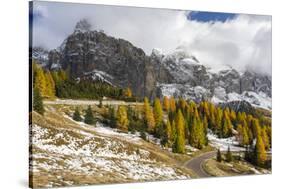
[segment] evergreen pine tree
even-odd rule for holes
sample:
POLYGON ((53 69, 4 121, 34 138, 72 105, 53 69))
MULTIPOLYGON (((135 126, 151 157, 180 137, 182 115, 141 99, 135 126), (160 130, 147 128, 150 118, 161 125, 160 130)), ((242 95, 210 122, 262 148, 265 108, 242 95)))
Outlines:
POLYGON ((117 128, 123 131, 128 131, 129 120, 128 120, 126 107, 124 106, 119 106, 117 112, 117 128))
POLYGON ((150 105, 147 97, 145 97, 144 100, 144 119, 147 126, 147 129, 149 133, 154 133, 155 129, 155 122, 154 117, 151 106, 150 105))
POLYGON ((169 120, 168 118, 166 125, 166 129, 165 132, 166 130, 167 141, 169 144, 172 140, 172 128, 169 120))
POLYGON ((250 119, 252 120, 251 125, 252 123, 252 128, 255 139, 256 138, 261 134, 261 130, 259 122, 259 120, 255 118, 250 119))
POLYGON ((231 162, 233 159, 232 154, 230 150, 230 149, 229 145, 228 148, 226 156, 226 160, 227 162, 231 162))
POLYGON ((84 122, 87 124, 91 124, 89 125, 94 124, 94 119, 92 111, 91 106, 88 106, 87 110, 86 111, 84 122))
POLYGON ((258 135, 257 138, 255 149, 255 154, 256 164, 259 166, 263 166, 265 162, 267 157, 266 156, 266 152, 264 144, 262 139, 260 135, 258 135))
POLYGON ((243 141, 243 126, 240 124, 237 125, 237 130, 238 134, 237 134, 236 138, 239 144, 239 145, 244 146, 243 141))
POLYGON ((184 120, 181 110, 178 110, 176 117, 176 135, 177 133, 174 146, 174 151, 178 153, 184 153, 185 151, 185 133, 184 129, 185 127, 184 120))
POLYGON ((49 71, 46 71, 45 76, 46 87, 45 91, 46 89, 45 93, 46 91, 46 96, 50 98, 54 98, 55 96, 55 83, 51 74, 49 71))
POLYGON ((232 134, 232 124, 229 117, 229 114, 227 112, 229 111, 225 111, 224 114, 224 119, 222 129, 222 137, 230 137, 232 134))
POLYGON ((38 88, 34 88, 33 91, 33 110, 43 115, 44 113, 44 108, 42 98, 40 92, 38 88))
POLYGON ((270 147, 269 140, 266 130, 266 127, 263 127, 261 130, 261 136, 266 150, 269 150, 270 147))
POLYGON ((170 111, 174 113, 176 110, 176 103, 174 97, 170 97, 170 111))
POLYGON ((173 120, 171 126, 172 135, 171 136, 171 140, 174 144, 177 134, 176 131, 177 133, 176 124, 175 120, 173 120))
POLYGON ((132 92, 130 88, 126 88, 124 91, 124 97, 129 98, 133 97, 132 96, 132 92))
POLYGON ((164 96, 163 101, 163 110, 167 112, 168 112, 170 108, 170 104, 169 99, 167 96, 164 96))
POLYGON ((223 113, 222 109, 219 107, 217 109, 216 122, 215 127, 213 129, 216 134, 219 134, 221 130, 222 123, 223 113))
POLYGON ((203 124, 204 139, 204 145, 207 145, 208 143, 208 136, 207 138, 208 130, 208 121, 206 116, 204 116, 202 124, 203 124))
POLYGON ((221 162, 222 161, 222 157, 220 149, 217 150, 217 154, 216 158, 218 162, 221 162))
POLYGON ((98 107, 101 108, 103 107, 103 103, 102 98, 99 98, 99 103, 98 107))
POLYGON ((159 98, 156 98, 154 104, 154 109, 153 109, 155 124, 156 130, 160 128, 159 127, 163 126, 162 125, 163 119, 163 112, 161 103, 159 98))
POLYGON ((57 71, 52 71, 51 74, 53 79, 55 83, 56 86, 59 82, 59 78, 58 73, 57 71))
POLYGON ((190 135, 190 127, 191 123, 190 118, 191 120, 190 110, 189 112, 190 108, 188 105, 185 110, 186 114, 185 112, 185 135, 186 139, 189 139, 190 135))
POLYGON ((246 128, 244 126, 243 129, 243 145, 246 146, 250 144, 248 133, 246 128))
POLYGON ((116 116, 115 109, 111 106, 110 106, 108 111, 109 117, 108 115, 109 119, 109 124, 111 128, 116 128, 116 116))
POLYGON ((78 121, 82 121, 82 119, 78 108, 77 106, 73 115, 73 120, 78 121))
POLYGON ((191 126, 190 135, 190 139, 189 141, 190 145, 199 149, 202 149, 203 147, 206 143, 206 135, 204 131, 204 127, 202 122, 200 120, 198 116, 198 115, 194 114, 196 115, 193 118, 193 122, 191 126))
POLYGON ((140 137, 144 140, 146 141, 147 139, 146 133, 142 130, 141 129, 140 137))
POLYGON ((34 88, 37 88, 39 91, 42 97, 46 97, 47 96, 46 89, 46 80, 44 72, 42 68, 38 66, 36 70, 36 72, 34 76, 34 88))
POLYGON ((178 109, 182 109, 181 110, 183 113, 184 111, 185 110, 187 106, 187 102, 182 98, 179 98, 178 103, 178 109))
POLYGON ((236 117, 236 113, 232 110, 230 110, 230 117, 231 121, 235 121, 237 116, 236 117))
POLYGON ((59 70, 58 72, 58 76, 60 81, 64 81, 68 79, 68 77, 65 71, 63 70, 59 70))

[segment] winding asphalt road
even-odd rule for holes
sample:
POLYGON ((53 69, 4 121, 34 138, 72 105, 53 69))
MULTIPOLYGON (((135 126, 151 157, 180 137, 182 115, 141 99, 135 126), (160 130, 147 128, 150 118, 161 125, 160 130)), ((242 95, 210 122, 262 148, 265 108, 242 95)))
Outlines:
POLYGON ((190 169, 194 171, 198 176, 199 178, 206 177, 210 177, 210 175, 205 172, 202 166, 203 166, 204 161, 209 159, 215 156, 216 154, 216 152, 214 151, 210 151, 212 152, 208 152, 201 155, 193 158, 185 163, 185 166, 190 169))

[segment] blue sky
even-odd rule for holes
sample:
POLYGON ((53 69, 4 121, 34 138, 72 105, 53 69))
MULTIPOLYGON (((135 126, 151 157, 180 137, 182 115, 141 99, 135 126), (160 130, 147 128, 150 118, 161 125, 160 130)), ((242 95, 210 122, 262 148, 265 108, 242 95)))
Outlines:
POLYGON ((237 14, 230 13, 226 13, 210 12, 193 11, 188 15, 188 19, 193 20, 195 20, 201 22, 214 22, 216 21, 225 22, 225 21, 234 19, 237 15, 237 14))

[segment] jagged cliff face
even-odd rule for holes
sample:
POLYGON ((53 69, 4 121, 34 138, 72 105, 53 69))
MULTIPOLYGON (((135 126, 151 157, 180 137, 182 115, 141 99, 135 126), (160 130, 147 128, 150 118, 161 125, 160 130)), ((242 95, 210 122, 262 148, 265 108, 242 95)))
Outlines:
POLYGON ((158 77, 162 80, 166 80, 167 74, 162 66, 148 56, 146 56, 143 50, 134 46, 128 41, 108 36, 101 31, 90 31, 91 26, 84 20, 78 22, 73 33, 69 36, 57 50, 50 51, 48 69, 57 69, 61 68, 65 70, 69 70, 72 77, 77 78, 85 77, 95 79, 98 72, 103 74, 99 75, 106 78, 106 80, 113 85, 125 88, 130 87, 135 95, 153 97, 156 95, 155 88, 158 77))
POLYGON ((60 47, 47 53, 45 50, 38 48, 33 48, 33 58, 37 59, 45 67, 52 70, 61 69, 68 70, 73 78, 84 79, 100 80, 122 88, 130 87, 135 95, 143 97, 146 96, 152 98, 156 96, 169 96, 182 97, 199 101, 203 99, 211 100, 216 103, 237 100, 245 100, 258 106, 270 103, 267 108, 271 108, 271 78, 248 71, 241 73, 231 68, 215 73, 205 66, 195 57, 191 55, 183 48, 178 48, 173 52, 169 54, 163 54, 160 50, 154 49, 150 56, 146 55, 142 49, 136 47, 126 40, 115 38, 107 35, 101 31, 91 31, 91 25, 85 20, 81 20, 76 26, 73 33, 66 38, 60 47))
POLYGON ((203 99, 212 101, 215 103, 220 103, 234 101, 241 101, 245 100, 251 104, 269 109, 271 109, 271 77, 247 71, 245 72, 240 72, 230 67, 227 69, 216 72, 214 72, 209 68, 200 63, 200 61, 193 56, 187 53, 184 48, 178 48, 172 53, 165 55, 158 50, 154 50, 151 56, 158 60, 168 71, 172 77, 171 82, 158 81, 157 90, 159 96, 167 96, 182 97, 196 101, 200 101, 203 99))

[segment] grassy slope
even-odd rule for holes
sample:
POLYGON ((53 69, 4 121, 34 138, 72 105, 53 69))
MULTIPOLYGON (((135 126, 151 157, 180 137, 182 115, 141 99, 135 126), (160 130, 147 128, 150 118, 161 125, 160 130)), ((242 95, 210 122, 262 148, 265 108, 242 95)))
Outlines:
POLYGON ((257 170, 254 166, 244 161, 238 161, 236 160, 230 163, 224 162, 225 161, 219 162, 217 162, 214 157, 213 159, 206 160, 205 163, 203 165, 204 170, 210 175, 218 177, 229 176, 249 175, 258 174, 263 174, 270 173, 269 171, 262 169, 257 170))
MULTIPOLYGON (((90 129, 85 128, 74 122, 69 119, 65 118, 63 112, 71 111, 74 107, 70 106, 56 105, 48 105, 44 117, 32 111, 32 126, 33 136, 37 136, 36 140, 33 137, 31 172, 32 174, 31 181, 34 187, 43 187, 75 185, 84 185, 100 183, 111 183, 160 180, 179 179, 187 177, 195 177, 191 170, 181 167, 182 163, 191 157, 174 154, 162 149, 158 146, 141 140, 136 143, 132 143, 113 136, 102 136, 90 129), (69 154, 67 150, 70 146, 75 152, 80 149, 85 149, 89 150, 90 156, 85 156, 69 154), (107 149, 111 153, 113 153, 114 157, 107 157, 102 154, 103 149, 107 149), (133 174, 129 172, 135 169, 138 170, 133 174), (131 159, 125 159, 128 157, 136 158, 136 161, 131 159), (100 166, 96 161, 102 162, 103 166, 100 166), (124 157, 120 157, 120 153, 124 153, 124 157), (146 170, 150 173, 145 175, 146 170)), ((103 110, 96 107, 93 109, 100 115, 103 110)))

